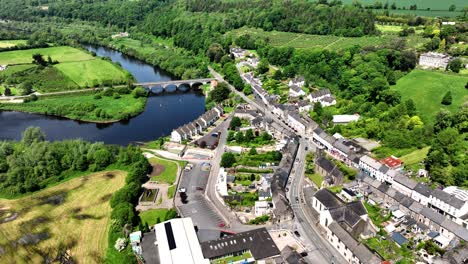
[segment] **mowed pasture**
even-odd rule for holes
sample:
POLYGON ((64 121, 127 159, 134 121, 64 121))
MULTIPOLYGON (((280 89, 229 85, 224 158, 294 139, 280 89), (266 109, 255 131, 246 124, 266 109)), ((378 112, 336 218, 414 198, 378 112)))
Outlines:
MULTIPOLYGON (((316 35, 296 33, 273 31, 269 32, 261 29, 247 28, 246 27, 229 32, 228 34, 232 34, 238 36, 245 34, 249 34, 254 37, 263 37, 267 38, 272 46, 281 47, 291 47, 301 49, 326 48, 332 50, 342 50, 358 45, 362 47, 371 46, 376 46, 389 43, 400 38, 394 34, 384 34, 380 36, 368 36, 352 38, 353 37, 342 37, 330 35, 316 35)), ((417 45, 423 41, 419 36, 413 36, 417 38, 416 41, 408 42, 409 46, 417 45)))
POLYGON ((56 257, 59 249, 65 251, 78 263, 103 263, 108 243, 107 236, 111 209, 109 204, 109 200, 112 194, 124 185, 126 172, 120 171, 109 171, 96 173, 73 179, 53 187, 41 191, 32 195, 15 200, 0 200, 2 224, 0 222, 0 244, 5 253, 0 255, 0 263, 40 263, 45 262, 45 256, 52 258, 56 257), (6 218, 17 213, 17 218, 11 221, 4 222, 6 218))
POLYGON ((178 169, 178 165, 177 161, 169 160, 157 157, 154 157, 149 159, 149 161, 153 168, 152 172, 150 176, 152 181, 157 181, 161 183, 166 183, 170 185, 174 184, 175 181, 177 177, 178 169))
POLYGON ((418 69, 411 72, 402 78, 398 80, 396 85, 391 88, 400 92, 403 101, 411 98, 415 103, 418 114, 422 117, 425 122, 431 122, 435 119, 435 114, 442 109, 446 109, 450 111, 455 112, 463 102, 468 102, 468 93, 464 87, 468 80, 468 76, 456 74, 433 71, 420 70, 418 69), (451 105, 447 106, 441 104, 442 99, 448 91, 451 91, 453 100, 451 105))
MULTIPOLYGON (((440 10, 448 10, 452 4, 456 6, 456 11, 462 11, 463 7, 467 6, 466 0, 448 0, 444 1, 438 0, 399 0, 395 1, 388 1, 389 5, 389 9, 392 3, 395 3, 397 7, 403 9, 404 6, 407 10, 412 5, 417 4, 417 9, 421 9, 440 10)), ((371 5, 377 2, 384 4, 386 3, 386 1, 376 0, 360 0, 359 2, 364 5, 371 5)), ((352 4, 354 0, 343 0, 342 2, 345 4, 352 4)), ((388 11, 396 11, 390 9, 388 11)))
POLYGON ((12 51, 0 52, 0 65, 9 64, 7 65, 22 64, 27 64, 32 62, 32 56, 35 54, 39 54, 43 55, 47 59, 48 55, 54 60, 58 61, 59 63, 63 62, 80 61, 91 60, 95 58, 92 55, 78 49, 72 47, 64 46, 56 47, 34 49, 20 50, 12 51))
POLYGON ((124 70, 109 62, 99 58, 95 59, 86 61, 71 62, 61 63, 54 66, 73 81, 80 87, 96 87, 100 83, 104 81, 111 80, 115 83, 123 83, 127 79, 124 70))
POLYGON ((7 48, 14 47, 22 45, 26 45, 27 43, 27 41, 25 40, 0 40, 0 48, 7 48))

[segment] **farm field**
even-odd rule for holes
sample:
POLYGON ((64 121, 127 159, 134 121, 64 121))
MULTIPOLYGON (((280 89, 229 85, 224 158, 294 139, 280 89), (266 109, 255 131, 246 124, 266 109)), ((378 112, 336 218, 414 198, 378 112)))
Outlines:
POLYGON ((32 62, 32 54, 39 54, 43 55, 46 59, 49 55, 53 60, 57 60, 59 62, 65 62, 78 61, 91 60, 95 58, 91 55, 78 49, 66 46, 62 46, 58 47, 55 47, 23 50, 0 52, 0 65, 7 64, 27 64, 32 62))
POLYGON ((400 92, 402 97, 402 101, 409 99, 413 100, 416 106, 417 111, 421 118, 426 122, 433 122, 436 113, 441 109, 446 109, 453 112, 457 110, 462 103, 468 101, 468 94, 464 87, 468 80, 468 76, 441 72, 420 70, 416 69, 411 72, 402 78, 398 80, 396 85, 391 88, 400 92), (443 97, 448 91, 451 91, 453 100, 451 105, 447 106, 442 105, 441 101, 443 97))
MULTIPOLYGON (((445 1, 435 0, 397 0, 399 1, 388 1, 389 5, 390 5, 394 2, 396 3, 397 8, 401 8, 406 7, 406 9, 409 9, 410 5, 416 4, 418 9, 425 9, 429 8, 432 10, 448 10, 450 5, 454 4, 458 11, 462 11, 463 7, 467 5, 465 0, 449 0, 445 1)), ((380 2, 385 5, 385 1, 373 0, 360 0, 359 2, 364 5, 368 5, 372 4, 376 2, 380 2)), ((354 0, 343 0, 342 2, 345 4, 352 4, 354 0)), ((396 11, 394 10, 388 10, 391 11, 396 11)))
POLYGON ((112 80, 116 84, 124 83, 126 80, 126 73, 124 70, 109 62, 99 58, 94 59, 86 61, 71 62, 61 63, 54 66, 79 86, 82 87, 96 87, 100 83, 105 81, 112 80))
POLYGON ((108 86, 111 84, 123 84, 132 78, 130 74, 122 68, 111 62, 98 57, 94 57, 86 52, 81 50, 70 47, 63 46, 48 48, 0 52, 0 64, 9 64, 6 70, 0 72, 0 83, 5 82, 9 79, 13 81, 15 85, 28 81, 32 83, 34 90, 43 93, 59 91, 74 90, 81 88, 94 87, 101 85, 108 86), (59 63, 44 68, 38 67, 32 63, 32 54, 41 54, 46 60, 48 55, 55 61, 56 59, 59 63))
POLYGON ((14 200, 0 199, 1 216, 3 221, 11 213, 18 213, 17 218, 11 221, 0 224, 0 246, 7 251, 0 256, 0 263, 43 263, 45 255, 51 258, 56 257, 58 248, 67 249, 74 260, 80 263, 102 263, 108 244, 108 236, 109 218, 111 210, 109 200, 112 194, 123 186, 125 182, 125 171, 110 171, 96 173, 73 179, 29 196, 14 200), (9 245, 14 242, 18 242, 17 247, 13 248, 9 245), (42 240, 35 244, 35 239, 42 240))
MULTIPOLYGON (((269 39, 271 45, 279 47, 285 46, 302 49, 319 48, 324 48, 332 50, 340 50, 355 46, 355 45, 366 46, 371 46, 385 44, 397 39, 399 38, 394 34, 390 34, 379 36, 369 36, 353 38, 349 37, 341 37, 329 35, 314 35, 297 33, 273 31, 269 32, 260 29, 248 28, 242 28, 230 32, 229 34, 233 34, 237 36, 245 34, 249 34, 253 36, 266 37, 269 39)), ((412 36, 415 38, 412 42, 408 41, 408 45, 418 45, 420 41, 423 41, 422 37, 416 36, 412 36)))
POLYGON ((99 121, 99 122, 120 120, 130 116, 135 116, 143 111, 146 103, 146 98, 135 98, 131 95, 121 95, 121 98, 115 99, 111 96, 103 96, 99 100, 94 98, 94 94, 90 93, 80 93, 67 95, 41 98, 37 101, 27 103, 13 104, 4 103, 0 105, 0 110, 9 110, 45 114, 62 116, 70 119, 86 121, 99 121), (104 117, 102 112, 106 112, 104 117), (101 113, 97 116, 98 111, 101 113))
POLYGON ((27 43, 27 41, 25 40, 0 40, 0 48, 7 48, 14 47, 20 45, 26 45, 27 43))
MULTIPOLYGON (((409 10, 408 9, 404 10, 403 9, 399 10, 388 10, 390 14, 396 14, 409 15, 416 16, 435 17, 441 17, 454 18, 458 16, 463 16, 464 13, 460 11, 456 11, 452 12, 448 11, 448 7, 450 5, 446 5, 448 6, 444 10, 409 10)), ((375 14, 380 14, 386 11, 387 10, 378 9, 380 10, 373 10, 375 14)), ((460 10, 460 8, 457 9, 460 10)), ((418 7, 419 9, 419 4, 418 7)))

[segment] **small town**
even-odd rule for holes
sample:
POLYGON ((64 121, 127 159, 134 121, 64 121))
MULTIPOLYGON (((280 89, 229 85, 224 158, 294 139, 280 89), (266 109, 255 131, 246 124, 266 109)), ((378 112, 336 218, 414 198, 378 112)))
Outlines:
POLYGON ((377 1, 227 0, 157 0, 55 1, 3 0, 0 5, 0 263, 15 263, 262 264, 468 264, 468 4, 460 0, 383 2, 377 1))

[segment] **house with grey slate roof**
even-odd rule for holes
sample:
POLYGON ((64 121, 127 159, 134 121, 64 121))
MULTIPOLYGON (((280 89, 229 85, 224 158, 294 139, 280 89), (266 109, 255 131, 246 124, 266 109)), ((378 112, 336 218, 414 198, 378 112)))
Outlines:
POLYGON ((212 124, 220 117, 224 114, 223 108, 221 105, 217 105, 206 112, 201 116, 197 119, 176 129, 171 132, 171 141, 180 143, 185 140, 188 140, 194 136, 200 134, 204 129, 208 127, 212 124))
POLYGON ((380 263, 380 258, 373 254, 372 251, 363 244, 359 242, 359 237, 370 237, 375 235, 376 231, 370 223, 367 213, 367 211, 361 201, 357 201, 346 203, 333 193, 327 189, 321 189, 315 193, 312 202, 312 206, 320 214, 320 223, 325 229, 327 233, 327 239, 349 263, 380 263))

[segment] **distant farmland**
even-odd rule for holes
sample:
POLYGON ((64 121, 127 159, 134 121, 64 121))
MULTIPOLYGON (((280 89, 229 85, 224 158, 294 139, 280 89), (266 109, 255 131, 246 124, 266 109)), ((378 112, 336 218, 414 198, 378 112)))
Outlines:
MULTIPOLYGON (((452 4, 456 6, 456 11, 462 11, 464 6, 468 6, 467 0, 447 0, 445 1, 437 0, 388 0, 390 1, 380 0, 360 0, 358 1, 364 5, 368 5, 372 4, 376 2, 380 2, 384 4, 388 2, 389 6, 393 3, 395 3, 397 7, 403 9, 404 6, 407 10, 412 5, 416 4, 418 9, 425 9, 429 8, 432 10, 448 10, 452 4)), ((354 0, 343 0, 342 2, 346 4, 352 4, 354 0)))
MULTIPOLYGON (((324 48, 332 50, 340 50, 349 48, 355 45, 363 46, 372 46, 381 45, 392 41, 398 39, 398 36, 394 34, 385 34, 381 36, 369 36, 353 38, 351 37, 342 37, 330 35, 316 35, 274 31, 268 32, 261 29, 249 28, 241 28, 228 33, 237 36, 245 34, 249 34, 253 36, 264 37, 268 38, 271 45, 278 47, 290 47, 302 49, 319 48, 324 48)), ((412 36, 408 38, 407 44, 412 47, 417 47, 426 41, 421 36, 412 36)))
MULTIPOLYGON (((437 16, 442 17, 454 17, 463 15, 463 8, 468 6, 468 2, 465 0, 449 0, 445 1, 437 0, 391 0, 387 1, 383 0, 360 0, 358 1, 364 5, 370 5, 376 2, 379 2, 383 4, 388 3, 389 7, 388 11, 391 13, 400 14, 405 14, 423 16, 433 17, 437 16), (409 6, 416 4, 418 10, 409 10, 409 6), (449 8, 452 4, 455 5, 456 9, 454 12, 450 12, 449 8), (390 9, 391 3, 395 3, 398 9, 394 10, 390 9)), ((342 2, 346 4, 352 4, 354 0, 343 0, 342 2)), ((373 10, 377 13, 387 11, 383 9, 373 10)))

